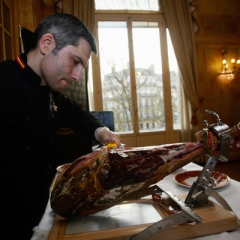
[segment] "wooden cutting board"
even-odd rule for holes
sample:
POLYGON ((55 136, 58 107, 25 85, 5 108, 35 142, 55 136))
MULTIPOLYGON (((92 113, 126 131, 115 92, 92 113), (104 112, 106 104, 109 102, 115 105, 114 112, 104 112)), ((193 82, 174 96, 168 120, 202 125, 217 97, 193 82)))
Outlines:
MULTIPOLYGON (((200 208, 194 210, 200 217, 205 220, 198 222, 194 225, 186 224, 177 225, 163 231, 162 231, 147 240, 171 239, 169 240, 184 239, 194 237, 196 237, 235 230, 237 229, 237 218, 235 215, 221 207, 221 206, 213 202, 213 206, 200 208)), ((142 225, 129 226, 121 228, 108 229, 100 231, 82 232, 77 233, 73 234, 66 234, 67 220, 62 218, 58 215, 56 215, 49 237, 49 240, 72 239, 77 240, 79 239, 84 240, 98 240, 102 239, 107 240, 124 240, 126 237, 135 235, 142 231, 147 227, 153 224, 153 223, 142 224, 142 225)), ((151 199, 140 199, 142 200, 131 201, 131 203, 141 203, 145 201, 151 202, 151 203, 162 218, 164 218, 168 216, 166 212, 158 205, 151 199)), ((185 199, 185 196, 177 196, 181 199, 185 199)))

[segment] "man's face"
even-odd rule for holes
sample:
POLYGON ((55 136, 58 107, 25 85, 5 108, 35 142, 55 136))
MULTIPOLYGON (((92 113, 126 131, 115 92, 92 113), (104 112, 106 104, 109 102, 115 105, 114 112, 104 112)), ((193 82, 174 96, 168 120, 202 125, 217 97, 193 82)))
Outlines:
POLYGON ((42 60, 40 64, 40 68, 42 79, 43 80, 42 85, 48 84, 53 90, 57 91, 61 91, 66 88, 69 84, 73 82, 73 81, 78 82, 81 80, 84 67, 86 67, 91 54, 91 48, 88 42, 84 39, 79 39, 79 45, 75 47, 76 46, 69 45, 60 50, 55 56, 52 51, 46 54, 42 60))

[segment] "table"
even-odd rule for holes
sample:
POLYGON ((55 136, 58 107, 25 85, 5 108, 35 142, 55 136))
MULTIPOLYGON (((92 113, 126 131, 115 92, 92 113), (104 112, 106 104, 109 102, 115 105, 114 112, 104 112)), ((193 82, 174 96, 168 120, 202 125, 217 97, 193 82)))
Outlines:
MULTIPOLYGON (((240 204, 239 206, 240 198, 240 182, 231 179, 230 184, 222 188, 216 189, 216 190, 228 203, 231 207, 235 214, 240 218, 240 204)), ((170 191, 176 195, 181 194, 188 193, 189 189, 181 186, 177 184, 173 181, 173 177, 176 173, 184 171, 199 170, 203 168, 195 163, 190 163, 183 167, 179 169, 173 173, 165 177, 165 178, 156 184, 165 191, 170 191)), ((32 236, 31 240, 43 240, 47 239, 51 229, 55 216, 54 212, 51 209, 49 201, 47 206, 39 225, 35 227, 33 236, 32 236)), ((193 239, 208 240, 216 240, 214 239, 223 240, 227 239, 229 240, 240 239, 240 226, 236 231, 228 232, 224 232, 219 234, 215 234, 196 238, 193 239)))

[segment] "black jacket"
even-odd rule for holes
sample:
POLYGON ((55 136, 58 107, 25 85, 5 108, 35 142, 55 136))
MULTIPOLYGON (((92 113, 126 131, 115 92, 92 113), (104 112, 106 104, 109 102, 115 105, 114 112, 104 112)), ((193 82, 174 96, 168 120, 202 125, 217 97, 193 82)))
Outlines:
POLYGON ((0 110, 1 114, 0 121, 0 133, 1 139, 0 150, 2 157, 0 168, 0 176, 4 197, 4 203, 6 210, 5 218, 12 219, 13 214, 20 214, 23 219, 22 226, 20 223, 19 230, 24 238, 32 234, 31 228, 37 225, 41 218, 48 200, 50 183, 53 179, 55 172, 56 164, 53 160, 53 155, 52 146, 55 139, 57 130, 61 127, 69 127, 80 134, 94 138, 94 131, 99 127, 104 125, 88 112, 82 110, 81 106, 67 98, 62 93, 54 92, 47 86, 44 87, 40 86, 40 78, 27 64, 27 55, 21 54, 15 61, 11 60, 5 61, 0 63, 0 110), (14 200, 16 204, 10 202, 14 200))

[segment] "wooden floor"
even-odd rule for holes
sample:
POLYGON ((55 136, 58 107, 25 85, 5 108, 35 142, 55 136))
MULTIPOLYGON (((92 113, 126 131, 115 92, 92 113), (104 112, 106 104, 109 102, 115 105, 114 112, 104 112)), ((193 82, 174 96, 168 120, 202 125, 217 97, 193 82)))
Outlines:
POLYGON ((223 173, 227 175, 232 179, 236 180, 240 182, 240 161, 235 161, 237 162, 233 161, 235 162, 225 162, 227 163, 218 162, 215 168, 215 171, 218 171, 223 173))

